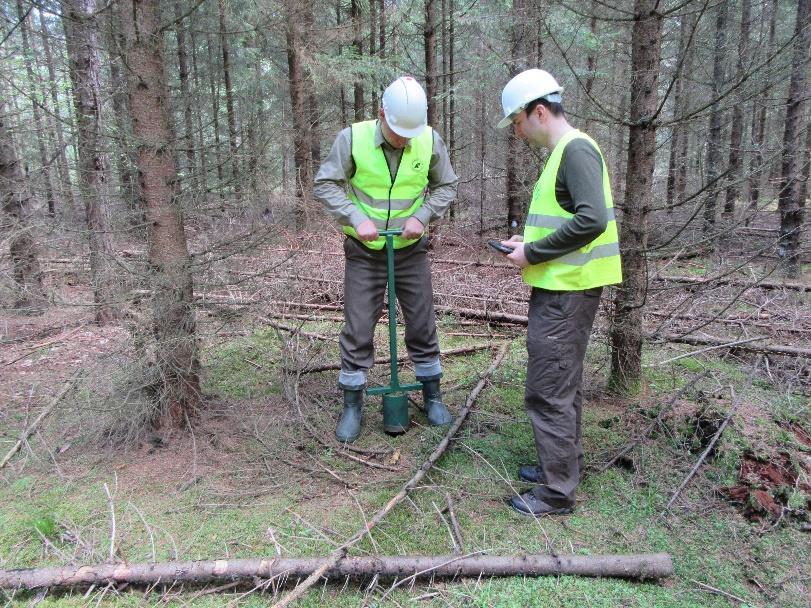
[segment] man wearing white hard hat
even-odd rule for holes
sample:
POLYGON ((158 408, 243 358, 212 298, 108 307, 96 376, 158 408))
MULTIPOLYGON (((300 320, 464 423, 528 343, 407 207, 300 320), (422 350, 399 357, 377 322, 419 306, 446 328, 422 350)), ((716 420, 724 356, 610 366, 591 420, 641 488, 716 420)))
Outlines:
POLYGON ((430 268, 427 256, 427 227, 429 222, 443 215, 456 196, 458 179, 453 170, 444 141, 427 123, 427 102, 424 90, 414 78, 405 76, 397 79, 383 93, 378 119, 355 123, 338 134, 315 179, 314 194, 343 228, 345 234, 344 327, 340 336, 341 370, 337 381, 344 394, 343 410, 334 435, 340 442, 354 442, 361 433, 363 393, 374 357, 373 340, 375 327, 382 313, 387 279, 385 239, 378 234, 379 230, 402 229, 402 237, 394 237, 396 293, 405 321, 405 343, 418 380, 423 384, 423 398, 429 425, 448 425, 453 419, 442 399, 440 388, 441 368, 433 302, 430 268))
POLYGON ((590 137, 569 125, 562 104, 562 88, 551 74, 538 68, 521 72, 506 84, 501 95, 504 117, 497 126, 512 126, 515 136, 528 142, 531 146, 547 148, 550 153, 534 189, 522 237, 516 234, 502 244, 514 249, 506 258, 521 269, 524 282, 531 287, 527 341, 528 361, 524 403, 533 429, 538 463, 519 468, 519 478, 534 485, 532 489, 510 499, 511 506, 521 514, 539 516, 572 512, 575 505, 575 491, 584 467, 581 440, 582 382, 583 360, 603 286, 622 282, 618 237, 607 167, 598 145, 590 137))

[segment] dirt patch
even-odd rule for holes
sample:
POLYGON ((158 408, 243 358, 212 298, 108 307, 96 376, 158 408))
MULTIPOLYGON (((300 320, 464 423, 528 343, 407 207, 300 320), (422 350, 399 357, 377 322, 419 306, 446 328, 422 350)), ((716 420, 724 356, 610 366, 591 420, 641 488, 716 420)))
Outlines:
POLYGON ((800 473, 803 469, 795 464, 788 453, 779 452, 767 460, 760 459, 751 454, 747 454, 742 458, 739 470, 739 484, 721 489, 721 493, 731 502, 739 507, 744 516, 753 521, 777 521, 784 516, 789 515, 801 520, 806 520, 811 506, 811 485, 801 479, 800 473), (791 508, 788 500, 795 489, 802 491, 805 495, 804 508, 791 508))

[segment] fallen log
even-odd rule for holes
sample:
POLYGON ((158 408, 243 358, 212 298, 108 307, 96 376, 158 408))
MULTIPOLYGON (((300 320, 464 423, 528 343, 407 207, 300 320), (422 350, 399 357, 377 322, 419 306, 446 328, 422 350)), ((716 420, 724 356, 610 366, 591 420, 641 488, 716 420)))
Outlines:
MULTIPOLYGON (((630 555, 574 555, 468 556, 448 555, 426 556, 366 556, 345 558, 322 574, 324 578, 339 579, 349 577, 412 578, 437 578, 513 576, 550 576, 569 575, 639 579, 657 579, 671 576, 673 572, 672 560, 667 553, 630 555)), ((275 578, 293 580, 310 575, 326 562, 328 558, 249 558, 225 560, 178 561, 158 563, 113 564, 9 570, 0 570, 0 589, 25 589, 98 586, 110 584, 202 583, 275 578)))
MULTIPOLYGON (((464 347, 460 347, 452 349, 448 349, 441 352, 441 357, 453 356, 475 352, 492 348, 494 344, 483 344, 464 347)), ((338 370, 342 367, 340 363, 326 364, 306 368, 301 370, 300 374, 306 374, 334 370, 338 370)), ((374 359, 374 364, 385 364, 391 361, 390 357, 379 357, 374 359)), ((406 352, 398 356, 397 362, 405 362, 409 360, 409 356, 406 352)))
POLYGON ((656 341, 688 344, 702 346, 707 345, 712 346, 725 347, 738 350, 751 352, 766 353, 794 356, 811 357, 811 349, 782 345, 759 344, 754 342, 743 344, 739 342, 735 343, 731 343, 727 340, 711 336, 700 337, 688 335, 684 336, 665 335, 656 337, 656 341))
POLYGON ((758 287, 766 289, 787 289, 805 292, 806 291, 811 291, 811 285, 795 282, 769 281, 759 281, 757 280, 747 281, 731 278, 715 278, 711 277, 707 278, 686 276, 670 275, 656 275, 653 280, 668 282, 701 285, 728 285, 758 287))

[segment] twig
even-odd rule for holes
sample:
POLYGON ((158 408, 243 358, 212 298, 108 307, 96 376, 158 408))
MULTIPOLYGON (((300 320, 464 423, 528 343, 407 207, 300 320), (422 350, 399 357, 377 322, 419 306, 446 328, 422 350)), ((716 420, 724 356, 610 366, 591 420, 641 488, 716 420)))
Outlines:
POLYGON ((148 524, 144 516, 138 507, 132 502, 128 500, 128 504, 135 510, 145 527, 148 533, 150 541, 152 558, 152 562, 156 562, 156 552, 155 548, 154 535, 151 528, 148 524))
POLYGON ((460 526, 456 517, 451 498, 449 494, 445 493, 446 502, 449 516, 459 553, 464 553, 464 544, 460 526))
POLYGON ((389 500, 387 504, 373 516, 369 522, 352 537, 335 550, 323 564, 288 594, 275 604, 273 608, 282 608, 297 600, 311 587, 320 580, 324 573, 331 569, 345 557, 349 549, 361 540, 400 502, 405 498, 412 488, 418 484, 433 465, 444 453, 453 438, 465 421, 478 395, 487 383, 490 376, 501 363, 507 353, 508 345, 504 344, 493 362, 485 374, 467 398, 466 404, 457 417, 454 423, 429 457, 419 468, 409 481, 404 484, 399 492, 389 500))
MULTIPOLYGON (((106 482, 102 485, 107 496, 111 515, 111 522, 110 543, 109 558, 111 562, 114 560, 115 554, 116 519, 114 504, 113 499, 108 486, 106 482)), ((116 480, 116 486, 117 484, 117 478, 116 480)))
POLYGON ((694 579, 690 579, 691 582, 695 584, 701 588, 716 594, 729 598, 738 602, 746 604, 750 604, 750 602, 730 593, 726 592, 722 590, 701 582, 694 579))
POLYGON ((29 427, 23 431, 20 438, 17 442, 9 451, 0 463, 0 469, 4 468, 16 452, 18 452, 27 439, 43 419, 50 414, 73 386, 79 375, 81 368, 74 372, 70 379, 66 382, 60 392, 51 402, 39 415, 29 427))
POLYGON ((434 501, 432 501, 432 505, 440 519, 445 525, 449 535, 453 549, 453 553, 457 555, 460 553, 459 547, 453 531, 450 524, 434 501))

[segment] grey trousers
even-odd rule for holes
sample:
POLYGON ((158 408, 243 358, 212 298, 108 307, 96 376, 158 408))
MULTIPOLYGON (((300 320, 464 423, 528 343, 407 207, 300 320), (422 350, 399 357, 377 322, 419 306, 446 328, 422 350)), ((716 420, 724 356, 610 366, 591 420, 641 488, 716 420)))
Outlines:
MULTIPOLYGON (((357 389, 366 385, 366 372, 373 366, 374 356, 373 342, 375 327, 381 316, 386 301, 385 294, 387 281, 386 250, 370 250, 354 238, 348 236, 345 240, 344 311, 345 323, 340 336, 341 370, 339 377, 339 387, 349 389, 357 389)), ((395 292, 404 317, 406 348, 413 363, 418 380, 434 379, 441 375, 440 356, 434 309, 430 267, 427 255, 428 239, 424 237, 412 245, 395 250, 395 292)))
POLYGON ((550 505, 559 508, 575 506, 575 490, 579 483, 583 465, 583 451, 581 443, 582 382, 583 362, 590 333, 598 307, 602 287, 583 291, 550 291, 537 288, 532 289, 528 313, 529 321, 527 339, 528 363, 525 393, 525 405, 533 430, 542 482, 532 490, 535 496, 550 505))

